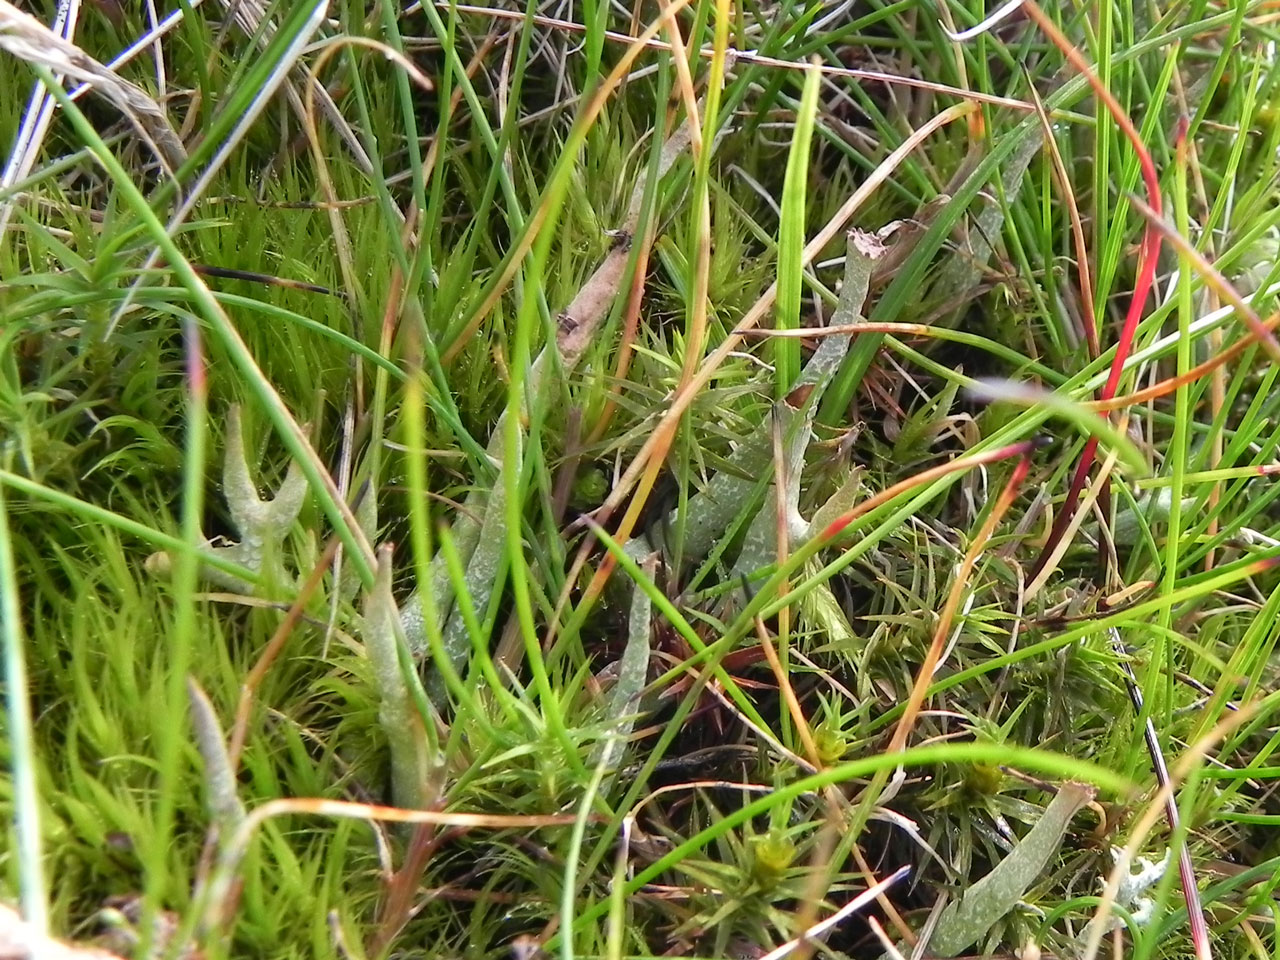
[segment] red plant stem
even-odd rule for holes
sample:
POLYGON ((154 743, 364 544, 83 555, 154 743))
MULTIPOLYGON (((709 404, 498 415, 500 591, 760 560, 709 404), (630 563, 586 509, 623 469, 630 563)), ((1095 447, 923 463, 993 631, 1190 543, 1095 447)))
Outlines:
MULTIPOLYGON (((1109 375, 1100 399, 1107 402, 1115 396, 1152 283, 1163 237, 1155 225, 1162 219, 1162 200, 1154 163, 1131 120, 1101 82, 1080 53, 1032 0, 1027 0, 1023 8, 1074 67, 1084 75, 1099 99, 1103 101, 1137 153, 1150 204, 1140 256, 1137 282, 1122 329, 1109 375)), ((1086 443, 1063 505, 1031 577, 1038 575, 1058 544, 1078 505, 1078 498, 1096 455, 1098 440, 1092 436, 1086 443)), ((1179 859, 1179 870, 1188 912, 1192 942, 1197 960, 1212 960, 1206 922, 1199 901, 1190 853, 1184 842, 1179 859)), ((1152 725, 1148 720, 1148 742, 1159 777, 1167 778, 1152 725)), ((1167 813, 1171 827, 1177 831, 1176 803, 1171 796, 1167 813)), ((1136 696, 1135 705, 1141 713, 1141 698, 1135 682, 1130 682, 1130 694, 1136 696)), ((1180 141, 1185 140, 1187 127, 1184 119, 1177 133, 1180 141)))
MULTIPOLYGON (((1154 161, 1129 117, 1112 94, 1102 83, 1079 51, 1032 0, 1027 0, 1023 8, 1072 65, 1084 76, 1135 149, 1151 207, 1157 218, 1162 215, 1162 199, 1154 161)), ((1136 284, 1117 344, 1110 372, 1101 394, 1101 400, 1109 400, 1116 395, 1125 363, 1131 353, 1136 330, 1143 313, 1146 300, 1153 284, 1161 243, 1161 234, 1148 223, 1144 231, 1136 284)), ((1077 508, 1080 495, 1096 457, 1098 442, 1097 437, 1090 437, 1083 449, 1065 499, 1042 551, 1030 574, 1031 580, 1040 573, 1067 529, 1077 508)))

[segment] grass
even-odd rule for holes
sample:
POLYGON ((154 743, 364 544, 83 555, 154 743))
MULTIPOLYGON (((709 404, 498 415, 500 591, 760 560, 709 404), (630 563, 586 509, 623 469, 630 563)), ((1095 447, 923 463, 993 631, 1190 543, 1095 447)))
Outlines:
POLYGON ((1078 5, 1044 13, 1029 7, 963 43, 948 38, 984 15, 975 5, 670 2, 645 7, 267 5, 178 7, 180 22, 127 64, 110 61, 149 28, 142 11, 102 3, 80 10, 73 41, 108 70, 62 59, 39 25, 0 9, 0 138, 13 144, 31 89, 53 89, 54 119, 0 196, 0 585, 6 712, 2 894, 30 929, 140 957, 679 956, 1085 955, 1113 947, 1135 957, 1267 957, 1277 950, 1275 804, 1279 394, 1269 338, 1279 277, 1280 87, 1269 4, 1078 5), (104 81, 103 94, 64 94, 54 74, 104 81), (1171 772, 1163 792, 1143 735, 1148 724, 1171 772), (1174 865, 1184 850, 1199 898, 1187 898, 1174 865))

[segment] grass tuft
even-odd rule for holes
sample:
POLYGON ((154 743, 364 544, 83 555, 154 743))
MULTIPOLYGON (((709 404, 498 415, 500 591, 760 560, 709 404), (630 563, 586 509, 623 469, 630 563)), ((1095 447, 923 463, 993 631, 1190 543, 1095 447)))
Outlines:
POLYGON ((1273 838, 1280 590, 1279 375, 1280 77, 1268 4, 1014 6, 1000 12, 896 3, 780 5, 670 0, 649 6, 252 4, 11 6, 0 6, 0 396, 0 622, 6 702, 0 890, 0 934, 148 957, 524 957, 1017 955, 1239 958, 1273 954, 1280 853, 1273 838))

